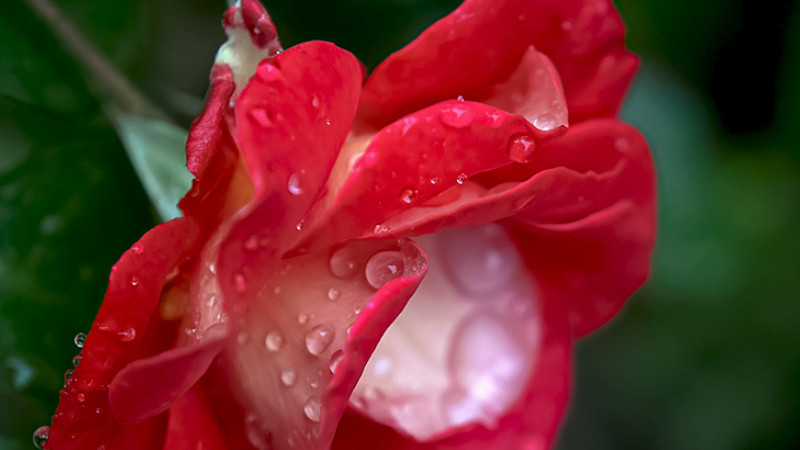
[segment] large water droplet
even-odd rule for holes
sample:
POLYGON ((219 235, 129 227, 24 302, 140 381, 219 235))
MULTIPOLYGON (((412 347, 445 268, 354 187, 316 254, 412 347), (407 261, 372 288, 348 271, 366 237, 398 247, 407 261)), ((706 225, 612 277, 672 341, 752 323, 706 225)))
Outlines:
POLYGON ((80 349, 84 347, 85 340, 86 338, 86 334, 82 332, 76 334, 73 341, 76 347, 80 349))
POLYGON ((401 193, 401 194, 400 198, 403 203, 407 204, 411 204, 415 199, 418 193, 419 192, 415 189, 411 188, 405 188, 401 193))
POLYGON ((282 384, 288 387, 294 385, 297 379, 297 371, 290 369, 282 371, 280 377, 282 384))
POLYGON ((304 415, 312 422, 319 422, 321 413, 321 404, 319 399, 315 397, 310 397, 306 402, 303 408, 304 415))
POLYGON ((356 256, 354 251, 346 247, 344 247, 333 253, 329 262, 329 267, 333 275, 339 278, 348 278, 354 275, 357 271, 356 256))
POLYGON ((530 135, 524 134, 515 134, 510 139, 508 145, 509 158, 513 161, 520 163, 527 163, 532 159, 536 147, 534 140, 530 135))
POLYGON ((313 355, 318 355, 325 351, 331 344, 336 331, 329 325, 325 324, 321 324, 311 329, 306 335, 305 340, 306 347, 309 353, 313 355))
POLYGON ((556 116, 550 113, 544 113, 535 118, 532 124, 537 128, 543 131, 549 131, 554 129, 558 126, 559 122, 556 116))
POLYGON ((291 194, 296 196, 302 194, 303 190, 300 178, 298 174, 291 174, 288 179, 288 184, 287 182, 288 190, 291 194))
POLYGON ((278 331, 272 331, 265 336, 265 347, 270 351, 274 352, 279 350, 283 347, 284 343, 284 338, 282 334, 278 331))
POLYGON ((46 425, 41 426, 34 431, 32 438, 34 446, 38 449, 42 449, 46 443, 49 437, 50 427, 46 425))
POLYGON ((385 251, 374 254, 369 260, 366 265, 365 273, 367 281, 373 288, 378 289, 390 281, 396 279, 403 275, 404 267, 404 262, 403 255, 397 251, 385 251))

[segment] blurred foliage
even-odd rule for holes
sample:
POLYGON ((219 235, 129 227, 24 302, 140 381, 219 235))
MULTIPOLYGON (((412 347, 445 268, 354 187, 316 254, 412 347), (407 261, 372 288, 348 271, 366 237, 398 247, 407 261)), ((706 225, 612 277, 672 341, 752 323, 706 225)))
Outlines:
MULTIPOLYGON (((574 398, 558 449, 676 449, 800 448, 800 277, 800 129, 797 125, 800 94, 800 7, 789 1, 777 1, 769 8, 752 0, 619 0, 617 4, 629 28, 629 45, 643 56, 643 69, 622 115, 641 129, 651 142, 659 173, 660 231, 652 279, 613 324, 579 343, 574 398)), ((71 337, 88 328, 102 298, 109 269, 119 255, 157 220, 117 136, 84 74, 53 34, 20 0, 8 0, 0 17, 0 449, 29 449, 31 432, 53 414, 65 371, 76 351, 71 337)), ((184 127, 198 110, 216 48, 225 39, 219 24, 224 2, 121 0, 114 2, 56 1, 67 17, 145 92, 184 127)), ((457 0, 312 0, 305 2, 266 1, 285 46, 312 39, 330 40, 353 52, 371 68, 457 4, 457 0)))

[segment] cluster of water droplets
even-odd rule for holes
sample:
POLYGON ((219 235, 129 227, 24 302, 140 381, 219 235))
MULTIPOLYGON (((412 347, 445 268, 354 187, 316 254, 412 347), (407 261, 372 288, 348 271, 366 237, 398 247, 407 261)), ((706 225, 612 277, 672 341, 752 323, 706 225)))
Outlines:
MULTIPOLYGON (((540 331, 533 287, 523 267, 518 251, 505 230, 498 225, 489 224, 436 234, 418 239, 418 243, 427 253, 431 262, 428 274, 404 311, 387 331, 370 360, 351 398, 351 404, 375 420, 396 428, 423 441, 448 428, 476 422, 492 427, 522 394, 533 371, 540 331)), ((378 274, 387 273, 385 256, 380 256, 382 270, 378 274)))

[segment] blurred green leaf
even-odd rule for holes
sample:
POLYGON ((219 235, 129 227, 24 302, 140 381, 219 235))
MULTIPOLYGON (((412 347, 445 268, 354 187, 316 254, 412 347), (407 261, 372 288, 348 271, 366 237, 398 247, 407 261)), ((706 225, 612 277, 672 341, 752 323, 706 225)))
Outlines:
POLYGON ((136 171, 150 199, 164 222, 183 215, 176 204, 190 188, 193 177, 186 168, 185 155, 186 131, 167 122, 122 115, 118 120, 118 132, 136 171))

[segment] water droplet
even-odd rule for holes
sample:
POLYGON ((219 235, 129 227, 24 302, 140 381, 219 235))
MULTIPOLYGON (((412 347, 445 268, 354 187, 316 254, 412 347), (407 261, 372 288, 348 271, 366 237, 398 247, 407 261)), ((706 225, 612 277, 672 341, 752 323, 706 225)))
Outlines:
POLYGON ((390 281, 402 276, 404 269, 404 262, 402 254, 397 251, 383 251, 372 256, 367 263, 365 271, 366 278, 368 282, 373 288, 378 289, 390 281))
POLYGON ((64 379, 65 383, 68 383, 74 373, 74 370, 72 369, 68 369, 70 370, 65 371, 64 375, 64 379))
POLYGON ((449 109, 441 112, 440 115, 441 121, 446 125, 456 128, 462 128, 468 126, 474 120, 474 114, 472 110, 463 105, 454 105, 449 109))
POLYGON ((304 325, 308 323, 309 317, 307 314, 303 313, 300 313, 297 318, 300 325, 304 325))
POLYGON ((132 328, 127 328, 123 330, 116 333, 120 341, 125 342, 130 342, 134 340, 136 336, 136 331, 132 328))
POLYGON ((76 396, 77 401, 81 403, 85 402, 86 398, 84 393, 78 393, 76 396))
POLYGON ((130 280, 130 284, 133 286, 137 286, 138 285, 140 281, 138 277, 134 276, 132 276, 130 280))
POLYGON ((143 246, 140 244, 134 244, 131 248, 132 253, 136 254, 137 255, 141 255, 143 252, 143 246))
POLYGON ((50 427, 46 425, 41 426, 35 430, 32 437, 34 446, 38 449, 42 449, 46 443, 49 437, 50 427))
POLYGON ((461 102, 465 101, 465 99, 462 95, 458 95, 456 100, 461 102))
POLYGON ((407 188, 402 191, 401 196, 400 198, 403 203, 407 204, 411 204, 414 200, 416 197, 418 193, 418 191, 412 188, 407 188))
POLYGON ((243 275, 241 274, 236 274, 235 277, 235 286, 236 292, 240 293, 244 292, 246 288, 245 279, 243 275))
POLYGON ((332 124, 331 119, 327 119, 325 123, 326 123, 327 126, 330 126, 332 124))
POLYGON ((72 361, 73 367, 77 368, 80 363, 82 359, 82 357, 81 355, 77 355, 73 357, 72 361))
POLYGON ((621 152, 625 152, 629 149, 630 145, 630 142, 625 138, 621 137, 617 139, 616 139, 614 143, 614 146, 616 150, 621 152))
POLYGON ((213 307, 217 304, 218 300, 218 296, 215 294, 211 294, 208 298, 206 303, 208 307, 213 307))
POLYGON ((311 329, 306 335, 305 340, 306 347, 309 353, 313 355, 318 355, 325 351, 331 344, 336 331, 329 325, 325 324, 321 324, 311 329))
POLYGON ((548 113, 544 113, 534 119, 533 124, 535 127, 543 131, 549 131, 554 129, 559 125, 558 120, 556 116, 552 114, 548 113))
POLYGON ((267 128, 273 125, 272 115, 267 109, 263 108, 257 108, 250 111, 249 115, 253 121, 255 121, 259 126, 267 128))
POLYGON ((300 178, 298 174, 291 174, 288 179, 287 187, 288 185, 288 190, 291 194, 296 196, 302 194, 303 191, 300 178))
POLYGON ((508 145, 509 158, 513 161, 520 163, 526 163, 530 161, 534 153, 535 147, 534 139, 530 135, 524 134, 515 134, 510 139, 508 145))
POLYGON ((330 287, 327 293, 327 296, 330 301, 334 301, 338 299, 340 295, 340 291, 334 287, 330 287))
POLYGON ((333 275, 339 278, 348 278, 355 274, 357 270, 356 263, 356 255, 354 251, 346 247, 338 250, 332 254, 329 263, 329 267, 333 275))
POLYGON ((301 231, 303 227, 304 223, 305 222, 301 219, 296 225, 295 227, 297 231, 301 231))
POLYGON ((441 178, 439 177, 433 177, 428 181, 433 185, 434 185, 438 184, 441 180, 441 178))
POLYGON ((460 185, 462 185, 467 181, 468 177, 469 176, 465 173, 459 173, 456 178, 456 182, 460 185))
POLYGON ((86 334, 82 332, 76 334, 73 341, 76 347, 80 349, 84 347, 85 340, 86 338, 86 334))
POLYGON ((311 101, 312 107, 316 108, 315 109, 319 107, 319 99, 317 95, 313 93, 311 101))
POLYGON ((258 238, 255 234, 248 237, 244 244, 244 248, 251 251, 257 249, 259 244, 258 242, 258 238))
POLYGON ((310 397, 306 402, 303 408, 303 412, 308 419, 313 422, 319 422, 321 413, 321 405, 319 400, 315 397, 310 397))
POLYGON ((280 376, 281 381, 284 385, 288 387, 294 385, 297 379, 297 371, 289 369, 283 371, 280 376))
POLYGON ((338 366, 342 361, 344 357, 344 354, 342 350, 337 350, 332 354, 329 367, 331 372, 335 373, 336 369, 338 366))
POLYGON ((274 352, 280 350, 283 346, 285 341, 283 335, 278 331, 272 331, 265 336, 265 345, 268 350, 274 352))
POLYGON ((272 64, 267 63, 259 66, 258 69, 258 73, 264 80, 269 81, 273 81, 277 80, 280 76, 280 69, 272 64))

